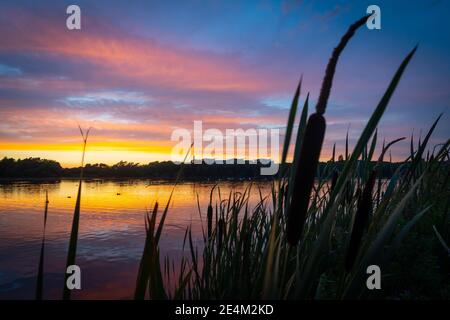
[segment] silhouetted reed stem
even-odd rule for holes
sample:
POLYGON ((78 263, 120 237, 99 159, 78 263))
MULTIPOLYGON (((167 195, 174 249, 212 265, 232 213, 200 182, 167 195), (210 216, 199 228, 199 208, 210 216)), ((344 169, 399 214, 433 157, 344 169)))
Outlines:
POLYGON ((212 223, 213 215, 212 198, 213 192, 216 186, 214 186, 211 190, 210 195, 210 199, 207 211, 207 228, 208 242, 211 238, 212 234, 212 223))
POLYGON ((146 239, 142 256, 139 267, 134 297, 135 300, 142 300, 145 298, 146 290, 148 284, 151 268, 151 254, 155 251, 153 238, 156 220, 156 216, 158 211, 158 202, 156 202, 151 217, 147 213, 145 221, 146 239))
MULTIPOLYGON (((79 223, 80 213, 80 207, 81 195, 82 183, 84 167, 84 161, 87 142, 88 137, 90 129, 90 127, 87 131, 85 135, 81 127, 79 128, 83 139, 83 145, 80 175, 76 204, 72 224, 69 246, 67 261, 66 266, 65 272, 70 265, 75 265, 77 244, 79 223)), ((65 273, 64 285, 63 294, 63 300, 70 300, 71 290, 67 288, 67 281, 69 274, 65 273)))
POLYGON ((43 236, 41 246, 39 265, 38 272, 36 290, 36 300, 42 300, 43 294, 43 280, 44 258, 45 236, 46 229, 46 225, 48 208, 48 191, 46 191, 46 197, 44 215, 44 221, 43 236))
POLYGON ((336 170, 334 170, 332 176, 330 191, 330 193, 332 193, 335 187, 339 176, 339 172, 336 170))
POLYGON ((192 149, 193 145, 192 143, 184 158, 183 162, 181 162, 176 179, 157 227, 156 226, 156 218, 158 210, 158 202, 155 203, 155 207, 150 218, 147 212, 145 223, 146 235, 144 249, 140 262, 137 278, 134 296, 134 300, 142 300, 145 298, 147 286, 149 290, 149 297, 153 299, 167 299, 167 294, 164 287, 160 266, 159 253, 159 240, 161 236, 169 206, 176 187, 182 175, 184 165, 192 149))
POLYGON ((218 243, 217 241, 218 251, 222 250, 221 249, 223 244, 223 238, 225 231, 225 223, 223 219, 224 218, 220 218, 218 222, 218 243))
POLYGON ((208 205, 207 214, 207 228, 208 240, 211 239, 212 231, 212 223, 213 209, 211 204, 208 205))

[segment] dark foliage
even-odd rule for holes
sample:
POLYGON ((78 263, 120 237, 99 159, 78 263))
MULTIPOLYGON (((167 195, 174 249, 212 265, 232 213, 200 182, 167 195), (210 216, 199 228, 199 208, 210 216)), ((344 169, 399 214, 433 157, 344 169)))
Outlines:
POLYGON ((0 162, 0 177, 3 178, 57 178, 62 176, 63 169, 59 163, 55 161, 37 158, 28 158, 21 160, 15 160, 11 158, 4 157, 0 162))
MULTIPOLYGON (((137 163, 122 161, 111 166, 104 164, 86 164, 84 170, 84 178, 137 178, 160 179, 175 179, 180 167, 171 161, 157 162, 142 165, 137 163)), ((78 178, 80 174, 80 168, 62 168, 60 164, 56 161, 37 158, 29 158, 21 160, 17 160, 5 157, 0 162, 0 178, 4 179, 13 178, 78 178)), ((246 162, 242 164, 238 164, 235 160, 234 164, 196 164, 188 163, 183 170, 182 180, 198 180, 202 181, 215 180, 237 180, 260 179, 269 180, 277 177, 275 176, 265 176, 260 174, 261 167, 266 166, 259 162, 255 164, 246 162)), ((401 163, 384 162, 379 171, 381 177, 385 178, 389 178, 395 170, 401 163)), ((341 170, 345 162, 335 162, 336 170, 341 170)), ((326 163, 320 163, 318 169, 320 175, 325 169, 326 163)), ((286 164, 285 170, 289 170, 290 164, 286 164)))

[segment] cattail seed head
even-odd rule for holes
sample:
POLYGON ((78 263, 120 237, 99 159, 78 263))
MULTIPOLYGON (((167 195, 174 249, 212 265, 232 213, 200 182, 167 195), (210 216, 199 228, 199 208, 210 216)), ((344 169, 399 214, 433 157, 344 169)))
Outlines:
POLYGON ((306 218, 307 211, 318 163, 326 127, 325 118, 320 114, 315 113, 309 117, 305 131, 298 162, 298 169, 294 177, 291 204, 289 208, 287 224, 287 236, 288 242, 292 245, 296 245, 300 238, 306 218))
POLYGON ((218 224, 218 250, 220 251, 222 247, 224 231, 225 231, 225 223, 223 219, 221 218, 220 217, 218 224))
POLYGON ((336 170, 334 170, 332 176, 331 182, 330 193, 332 193, 335 187, 339 176, 339 172, 336 170))
POLYGON ((208 207, 207 212, 207 227, 208 239, 211 239, 212 229, 212 223, 213 209, 211 203, 208 207))
POLYGON ((348 272, 352 267, 353 267, 361 242, 366 225, 370 214, 372 210, 372 194, 376 178, 376 170, 372 170, 368 180, 361 195, 359 199, 351 234, 350 241, 346 257, 345 263, 345 267, 348 272))

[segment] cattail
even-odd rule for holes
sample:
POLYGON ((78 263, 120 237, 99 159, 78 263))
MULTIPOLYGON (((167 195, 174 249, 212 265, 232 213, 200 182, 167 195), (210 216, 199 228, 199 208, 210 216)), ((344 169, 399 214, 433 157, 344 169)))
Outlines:
POLYGON ((213 209, 211 204, 208 205, 207 214, 207 229, 208 239, 211 239, 212 229, 212 223, 213 209))
POLYGON ((345 266, 347 271, 351 269, 355 261, 361 242, 362 237, 370 214, 372 210, 372 194, 376 178, 377 172, 374 168, 371 173, 363 191, 359 198, 357 209, 352 229, 349 245, 345 262, 345 266))
POLYGON ((336 149, 335 151, 336 145, 336 143, 334 143, 332 151, 332 156, 331 161, 334 162, 335 162, 335 153, 336 149))
POLYGON ((309 202, 325 133, 326 127, 324 115, 331 89, 336 66, 339 56, 352 36, 359 27, 365 24, 368 17, 366 16, 352 25, 341 39, 339 44, 334 50, 327 66, 316 108, 316 112, 309 117, 300 149, 297 170, 293 183, 293 191, 287 219, 287 240, 292 245, 296 245, 300 238, 306 218, 309 202))
POLYGON ((335 187, 339 176, 339 172, 336 170, 334 170, 332 176, 330 191, 330 193, 332 193, 335 187))
POLYGON ((221 218, 220 217, 218 224, 218 251, 220 251, 222 247, 223 238, 225 226, 224 220, 221 218))
POLYGON ((300 237, 306 217, 310 196, 314 181, 316 171, 326 127, 325 120, 322 115, 315 113, 308 119, 303 142, 301 148, 297 171, 293 187, 293 197, 289 209, 287 227, 287 239, 291 245, 296 245, 300 237))
POLYGON ((352 203, 353 197, 353 193, 354 189, 351 180, 347 180, 346 184, 345 182, 344 193, 344 201, 347 206, 348 206, 352 203))
POLYGON ((349 129, 348 127, 346 135, 345 150, 345 160, 347 161, 349 157, 349 145, 348 143, 349 137, 348 138, 349 133, 349 129))

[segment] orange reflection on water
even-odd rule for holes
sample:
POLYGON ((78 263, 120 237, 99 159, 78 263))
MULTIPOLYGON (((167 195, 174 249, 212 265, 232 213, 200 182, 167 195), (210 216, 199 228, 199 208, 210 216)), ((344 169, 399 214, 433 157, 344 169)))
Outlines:
MULTIPOLYGON (((110 181, 95 180, 83 182, 81 201, 81 210, 77 254, 77 263, 83 270, 83 289, 74 293, 73 298, 110 298, 119 299, 132 297, 137 269, 144 245, 144 215, 147 210, 151 210, 155 202, 159 202, 160 212, 164 209, 173 187, 173 183, 137 180, 123 181, 110 181)), ((43 227, 43 214, 46 190, 49 196, 49 205, 46 235, 45 276, 44 297, 48 299, 60 299, 66 257, 78 186, 78 180, 64 180, 57 183, 17 183, 0 185, 0 234, 2 238, 0 245, 0 298, 33 298, 36 273, 43 227)), ((182 248, 184 234, 187 227, 191 225, 195 244, 201 245, 200 235, 202 226, 197 204, 197 197, 200 205, 203 223, 213 183, 181 183, 176 188, 169 209, 160 245, 162 256, 168 256, 176 261, 183 255, 182 248)), ((221 182, 220 186, 222 198, 227 198, 230 191, 243 191, 248 186, 248 182, 235 183, 221 182)), ((269 194, 270 183, 252 187, 251 206, 259 200, 258 186, 262 188, 264 194, 269 194)), ((213 201, 219 201, 216 193, 213 201)))

